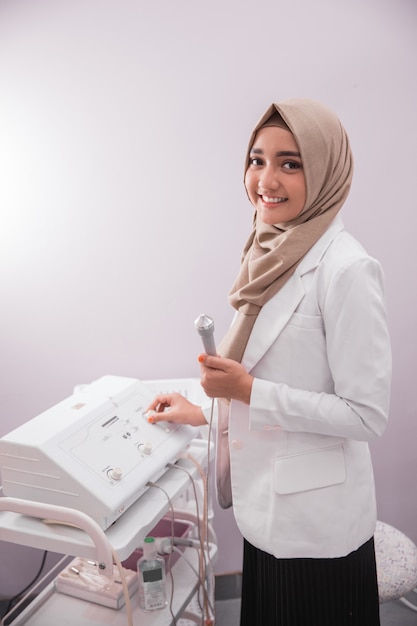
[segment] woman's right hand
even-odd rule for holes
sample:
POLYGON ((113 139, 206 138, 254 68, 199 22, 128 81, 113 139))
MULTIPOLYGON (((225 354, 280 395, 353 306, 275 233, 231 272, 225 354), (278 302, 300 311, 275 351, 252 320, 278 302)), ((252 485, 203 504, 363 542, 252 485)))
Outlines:
POLYGON ((146 410, 148 414, 148 421, 151 423, 156 423, 161 421, 172 422, 180 424, 186 424, 194 426, 201 426, 207 424, 201 407, 192 403, 179 393, 158 394, 146 410))

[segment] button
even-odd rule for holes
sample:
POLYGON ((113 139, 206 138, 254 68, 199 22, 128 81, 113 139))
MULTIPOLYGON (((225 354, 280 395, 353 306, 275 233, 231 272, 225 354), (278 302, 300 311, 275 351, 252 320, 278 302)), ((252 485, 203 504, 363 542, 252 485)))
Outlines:
POLYGON ((141 450, 144 454, 148 455, 152 453, 153 447, 152 443, 151 442, 147 442, 142 445, 141 450))
POLYGON ((116 468, 112 468, 109 472, 109 476, 114 480, 116 480, 117 481, 122 479, 123 473, 121 469, 117 467, 116 468))
POLYGON ((234 439, 236 440, 232 440, 231 445, 231 447, 235 450, 241 450, 243 447, 243 442, 240 440, 234 439))
POLYGON ((154 423, 154 419, 152 418, 156 415, 156 411, 150 410, 146 412, 145 412, 142 414, 148 423, 152 424, 154 423))

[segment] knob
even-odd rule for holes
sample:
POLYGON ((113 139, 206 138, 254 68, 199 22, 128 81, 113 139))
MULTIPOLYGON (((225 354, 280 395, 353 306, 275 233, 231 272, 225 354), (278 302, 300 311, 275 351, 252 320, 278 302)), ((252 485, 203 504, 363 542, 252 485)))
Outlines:
POLYGON ((108 473, 109 477, 117 481, 122 479, 123 473, 121 469, 122 468, 117 467, 116 468, 112 468, 108 473))
POLYGON ((151 454, 153 449, 153 446, 151 442, 147 442, 142 445, 142 452, 147 455, 151 454))
POLYGON ((143 415, 148 423, 152 424, 154 421, 153 416, 156 415, 156 412, 152 410, 146 411, 148 412, 143 413, 143 415))

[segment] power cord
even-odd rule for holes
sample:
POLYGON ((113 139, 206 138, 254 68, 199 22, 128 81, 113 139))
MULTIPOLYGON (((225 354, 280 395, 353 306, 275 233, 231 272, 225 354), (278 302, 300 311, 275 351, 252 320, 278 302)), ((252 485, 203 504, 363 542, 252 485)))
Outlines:
POLYGON ((204 603, 204 611, 201 612, 206 615, 205 626, 210 626, 214 624, 215 616, 215 609, 210 600, 207 588, 205 582, 208 578, 206 555, 208 560, 211 578, 214 586, 214 572, 210 554, 208 523, 209 483, 211 441, 211 437, 214 414, 214 407, 215 399, 213 398, 211 404, 207 442, 207 472, 205 472, 200 463, 190 454, 184 454, 182 457, 190 460, 197 468, 202 479, 203 487, 203 535, 201 535, 199 506, 195 483, 193 478, 186 468, 175 464, 168 464, 168 468, 184 471, 189 477, 193 488, 196 507, 196 513, 198 522, 197 527, 197 531, 200 545, 199 562, 200 574, 198 577, 200 585, 203 591, 204 603), (213 618, 209 615, 211 610, 213 618))
MULTIPOLYGON (((170 552, 169 557, 168 566, 170 575, 171 583, 171 593, 170 597, 169 608, 173 622, 174 626, 176 626, 177 623, 175 615, 173 611, 174 582, 174 580, 171 565, 171 559, 172 555, 170 552)), ((174 509, 173 504, 169 495, 161 486, 156 483, 149 481, 146 486, 156 488, 162 491, 165 495, 169 503, 171 510, 171 530, 172 540, 174 537, 174 509)))
MULTIPOLYGON (((199 566, 200 572, 198 576, 199 584, 203 592, 204 604, 204 609, 200 606, 202 613, 206 615, 209 621, 210 610, 214 613, 214 609, 210 601, 208 592, 206 586, 205 581, 208 580, 207 573, 206 553, 204 544, 205 536, 209 533, 206 530, 206 524, 208 518, 206 512, 202 520, 203 524, 204 534, 201 534, 201 524, 198 501, 195 482, 190 472, 185 468, 178 465, 168 464, 168 467, 183 471, 189 476, 193 488, 196 507, 196 517, 198 521, 197 525, 198 543, 200 548, 199 555, 199 566)), ((197 464, 198 469, 203 472, 202 468, 192 456, 187 454, 186 458, 197 464)), ((209 545, 206 543, 207 554, 211 570, 212 572, 212 567, 209 552, 209 545)), ((173 540, 179 544, 183 543, 183 546, 187 540, 173 540)), ((204 490, 204 500, 206 500, 206 490, 204 490)), ((206 511, 206 507, 204 505, 204 511, 206 511)), ((198 547, 194 545, 193 547, 198 547)))
POLYGON ((30 583, 26 587, 13 597, 9 601, 5 612, 2 616, 2 618, 9 613, 15 603, 17 603, 24 595, 36 582, 40 577, 44 568, 48 552, 49 551, 44 551, 42 559, 41 564, 37 573, 30 583))

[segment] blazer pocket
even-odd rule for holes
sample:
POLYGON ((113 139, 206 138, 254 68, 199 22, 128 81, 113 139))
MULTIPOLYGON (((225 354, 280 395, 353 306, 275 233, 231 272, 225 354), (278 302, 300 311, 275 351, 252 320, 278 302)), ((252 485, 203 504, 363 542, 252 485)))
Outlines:
POLYGON ((288 494, 321 488, 343 483, 346 478, 345 456, 342 443, 333 446, 316 450, 312 450, 283 457, 274 458, 274 491, 279 494, 288 494))
POLYGON ((299 327, 297 328, 312 329, 320 329, 324 327, 323 316, 307 315, 295 312, 291 317, 289 321, 289 325, 299 327))

